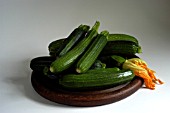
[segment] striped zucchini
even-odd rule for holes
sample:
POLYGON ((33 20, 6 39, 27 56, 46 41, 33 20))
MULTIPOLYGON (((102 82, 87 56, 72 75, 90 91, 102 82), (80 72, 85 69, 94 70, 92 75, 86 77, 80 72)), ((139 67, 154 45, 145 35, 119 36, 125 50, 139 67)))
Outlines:
POLYGON ((109 32, 107 31, 102 31, 96 38, 92 44, 80 59, 78 62, 76 67, 76 71, 79 73, 85 73, 93 64, 102 50, 106 44, 107 42, 107 38, 109 34, 109 32))
POLYGON ((108 41, 123 41, 132 42, 136 44, 137 45, 139 45, 138 41, 135 37, 125 34, 109 34, 108 39, 108 41))
POLYGON ((104 48, 101 53, 101 55, 105 55, 120 54, 132 54, 141 53, 142 51, 141 47, 140 46, 135 44, 132 42, 117 41, 108 41, 108 42, 104 48))
POLYGON ((59 50, 61 50, 59 54, 59 58, 60 57, 67 53, 79 40, 81 40, 82 37, 83 39, 86 33, 87 33, 90 28, 89 26, 85 25, 80 25, 78 28, 74 29, 72 33, 65 39, 60 49, 59 47, 59 50))
MULTIPOLYGON (((141 53, 142 51, 142 50, 139 44, 137 39, 135 37, 125 34, 109 34, 108 38, 107 36, 108 44, 107 42, 105 49, 103 50, 108 50, 103 52, 102 51, 101 56, 102 54, 107 55, 111 55, 115 53, 116 53, 116 54, 120 52, 120 54, 128 54, 128 53, 131 54, 141 53), (113 52, 113 53, 109 51, 112 49, 115 50, 113 52), (114 44, 117 47, 114 49, 114 44), (124 48, 128 49, 127 50, 127 52, 126 51, 124 48), (123 43, 123 47, 121 47, 122 45, 123 43), (117 44, 114 43, 119 43, 117 44), (108 48, 112 48, 110 49, 108 48)), ((52 43, 50 47, 51 49, 49 50, 54 50, 50 52, 52 53, 51 54, 57 53, 55 51, 58 50, 57 46, 55 48, 55 43, 53 45, 52 43)), ((58 45, 56 41, 56 45, 57 45, 60 46, 62 45, 62 43, 58 43, 58 45)))
MULTIPOLYGON (((108 73, 112 73, 119 72, 121 70, 117 67, 114 67, 110 68, 104 68, 96 69, 98 68, 94 69, 91 69, 86 72, 86 74, 90 73, 88 74, 92 73, 95 74, 106 73, 104 74, 108 73)), ((76 75, 80 75, 82 74, 78 74, 76 75)))
POLYGON ((85 38, 82 39, 74 48, 64 55, 60 57, 53 62, 50 67, 50 71, 53 73, 58 73, 63 71, 67 69, 72 66, 72 65, 82 53, 83 53, 90 43, 94 38, 95 37, 96 37, 98 33, 98 29, 100 25, 101 24, 97 21, 90 31, 89 30, 85 38))
POLYGON ((135 75, 134 75, 133 71, 129 70, 114 71, 107 70, 107 68, 105 69, 96 69, 95 71, 89 72, 92 70, 87 71, 87 73, 79 74, 69 74, 62 76, 63 77, 59 79, 59 85, 60 85, 64 88, 71 90, 88 90, 93 89, 91 90, 106 88, 112 87, 123 84, 129 82, 133 79, 135 75), (104 70, 106 71, 103 71, 104 70))

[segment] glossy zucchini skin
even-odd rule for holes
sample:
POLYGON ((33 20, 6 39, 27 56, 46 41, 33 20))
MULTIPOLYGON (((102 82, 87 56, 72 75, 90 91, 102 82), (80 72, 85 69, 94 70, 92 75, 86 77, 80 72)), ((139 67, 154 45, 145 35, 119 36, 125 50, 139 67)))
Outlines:
POLYGON ((52 57, 57 57, 59 54, 61 50, 60 49, 64 42, 65 38, 61 39, 59 39, 51 42, 48 46, 49 55, 52 57))
POLYGON ((142 53, 142 50, 140 46, 133 43, 134 42, 119 41, 108 41, 108 42, 104 48, 101 53, 101 55, 105 55, 120 54, 133 54, 142 53))
POLYGON ((59 85, 64 88, 66 89, 73 90, 91 90, 107 88, 112 87, 123 84, 129 82, 133 79, 135 75, 134 75, 133 71, 129 70, 113 71, 112 69, 112 71, 106 68, 107 69, 98 69, 91 71, 90 69, 89 72, 81 74, 69 74, 65 75, 61 78, 59 80, 59 85))
MULTIPOLYGON (((86 74, 90 73, 88 74, 96 74, 105 73, 103 74, 110 73, 114 73, 121 72, 121 70, 117 67, 113 67, 111 68, 99 68, 101 69, 97 68, 88 70, 86 73, 86 74)), ((78 74, 77 73, 77 75, 78 75, 78 74)), ((80 73, 80 75, 81 75, 81 74, 80 73)))
POLYGON ((63 56, 65 54, 74 46, 75 46, 76 43, 80 40, 85 37, 85 35, 88 31, 90 28, 90 26, 86 25, 80 25, 78 28, 74 29, 72 33, 65 39, 62 45, 59 49, 60 53, 59 52, 59 57, 63 56))
POLYGON ((139 45, 139 44, 138 40, 134 37, 130 35, 124 34, 109 34, 108 39, 108 41, 121 41, 132 42, 137 45, 139 45))
MULTIPOLYGON (((107 38, 108 42, 107 42, 106 46, 103 51, 105 52, 101 52, 101 55, 111 55, 116 53, 117 54, 133 54, 142 53, 142 49, 138 42, 138 41, 135 37, 125 34, 109 34, 107 38)), ((53 41, 55 42, 51 43, 49 47, 50 55, 53 56, 57 54, 58 54, 59 48, 57 48, 63 45, 61 41, 61 44, 59 39, 58 41, 53 41)))
POLYGON ((39 72, 43 72, 44 68, 45 67, 49 67, 54 60, 55 62, 55 58, 50 56, 40 56, 42 57, 37 57, 32 59, 30 62, 30 68, 34 71, 39 72))
POLYGON ((98 29, 100 25, 101 24, 97 21, 90 31, 88 31, 88 32, 85 38, 84 38, 72 49, 64 55, 60 57, 53 62, 50 67, 50 71, 53 73, 59 73, 67 69, 73 65, 77 59, 85 50, 91 42, 97 35, 98 33, 98 29))
POLYGON ((102 50, 105 46, 107 42, 107 38, 109 34, 109 32, 107 31, 102 31, 96 38, 93 42, 92 44, 88 49, 83 55, 78 62, 76 66, 76 71, 79 73, 85 73, 93 64, 96 60, 102 50))

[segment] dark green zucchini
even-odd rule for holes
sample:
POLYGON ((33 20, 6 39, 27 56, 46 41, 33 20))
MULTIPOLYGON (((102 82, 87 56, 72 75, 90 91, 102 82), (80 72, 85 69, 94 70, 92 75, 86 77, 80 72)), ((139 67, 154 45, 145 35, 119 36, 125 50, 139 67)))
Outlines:
MULTIPOLYGON (((92 73, 93 74, 98 74, 102 73, 106 74, 107 73, 112 73, 119 72, 121 70, 117 67, 113 67, 111 68, 97 68, 88 70, 86 73, 86 74, 90 73, 88 74, 92 73)), ((78 74, 76 75, 80 75, 82 74, 78 74)))
POLYGON ((60 39, 53 41, 48 45, 49 55, 53 57, 57 57, 59 54, 61 50, 60 49, 63 44, 64 40, 66 39, 64 38, 62 39, 60 39))
MULTIPOLYGON (((101 54, 101 55, 105 55, 120 54, 132 54, 141 53, 142 51, 141 47, 138 42, 138 40, 134 37, 129 35, 123 34, 109 34, 109 36, 107 38, 108 42, 107 42, 106 46, 101 54), (112 50, 113 48, 113 52, 112 50)), ((55 48, 55 46, 53 43, 52 46, 50 46, 51 50, 58 50, 57 46, 55 48)), ((60 43, 56 43, 56 45, 61 46, 63 44, 59 42, 60 43)), ((57 52, 52 51, 51 54, 53 53, 53 54, 57 52)))
POLYGON ((103 63, 106 64, 106 68, 116 67, 120 67, 118 68, 122 69, 122 64, 124 61, 124 60, 132 58, 140 58, 134 54, 113 54, 106 56, 101 56, 97 58, 103 63))
POLYGON ((85 73, 93 64, 102 50, 105 46, 107 42, 107 38, 109 34, 109 32, 107 31, 102 31, 96 38, 89 48, 88 49, 83 55, 78 62, 76 66, 76 71, 79 73, 85 73))
POLYGON ((132 54, 141 53, 142 51, 141 47, 140 46, 135 44, 132 42, 118 41, 108 41, 108 42, 104 48, 101 53, 101 55, 106 55, 121 54, 132 54))
POLYGON ((40 56, 42 57, 37 57, 32 59, 30 63, 30 67, 33 71, 42 72, 43 72, 44 68, 45 67, 49 67, 54 60, 55 62, 55 58, 54 57, 46 56, 40 56))
POLYGON ((60 57, 67 53, 79 40, 81 40, 82 37, 83 39, 86 33, 87 33, 90 28, 89 26, 85 25, 80 25, 78 28, 74 29, 72 33, 65 39, 61 47, 60 49, 59 47, 60 54, 59 52, 59 57, 60 57))
POLYGON ((114 71, 115 72, 106 69, 108 68, 104 69, 96 69, 95 71, 91 72, 90 71, 86 73, 80 74, 69 74, 62 76, 63 77, 59 79, 59 85, 60 85, 64 88, 71 90, 91 90, 107 88, 112 87, 123 84, 129 82, 133 79, 135 75, 134 75, 133 71, 128 70, 114 71), (106 71, 103 71, 104 70, 106 71))
POLYGON ((60 57, 53 62, 50 67, 50 71, 53 73, 59 73, 69 68, 73 65, 80 55, 82 55, 82 54, 86 49, 94 38, 95 37, 96 37, 98 33, 98 29, 100 25, 101 24, 97 21, 90 31, 88 31, 88 32, 85 38, 84 38, 72 49, 64 55, 60 57))
POLYGON ((120 67, 121 65, 122 67, 122 64, 127 60, 121 56, 117 55, 112 55, 111 57, 114 61, 112 62, 116 62, 116 65, 120 67))
POLYGON ((108 39, 108 41, 121 41, 128 42, 132 42, 137 45, 139 45, 138 41, 135 37, 125 34, 109 34, 108 39))

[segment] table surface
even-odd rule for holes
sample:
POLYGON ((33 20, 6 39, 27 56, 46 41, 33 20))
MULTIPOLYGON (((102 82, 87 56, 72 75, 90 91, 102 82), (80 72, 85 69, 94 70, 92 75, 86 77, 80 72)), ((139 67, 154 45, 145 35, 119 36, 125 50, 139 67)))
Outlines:
POLYGON ((95 1, 87 0, 55 0, 0 0, 0 65, 0 108, 0 112, 5 113, 35 113, 39 112, 44 113, 54 113, 58 112, 63 113, 87 113, 120 112, 118 113, 131 112, 145 113, 154 112, 166 112, 170 109, 165 105, 170 105, 170 77, 169 73, 170 65, 169 67, 170 31, 170 1, 166 0, 111 0, 93 0, 95 1), (44 56, 48 55, 48 44, 52 41, 62 38, 67 37, 73 29, 81 24, 87 24, 91 26, 95 23, 96 20, 100 21, 101 25, 98 31, 107 30, 111 33, 125 33, 136 37, 142 47, 143 51, 139 56, 147 62, 150 68, 156 71, 156 76, 166 83, 162 85, 156 85, 156 90, 150 90, 145 88, 141 88, 131 96, 118 102, 102 106, 94 107, 72 107, 51 102, 38 95, 34 90, 31 84, 30 79, 32 71, 29 67, 30 61, 33 58, 39 56, 44 56))

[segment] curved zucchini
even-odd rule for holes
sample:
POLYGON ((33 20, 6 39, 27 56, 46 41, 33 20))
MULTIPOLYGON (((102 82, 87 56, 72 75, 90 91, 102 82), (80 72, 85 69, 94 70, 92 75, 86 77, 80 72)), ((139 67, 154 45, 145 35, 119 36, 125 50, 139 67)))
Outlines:
POLYGON ((82 39, 74 48, 64 55, 60 57, 53 62, 50 67, 50 71, 53 73, 58 73, 63 71, 69 68, 85 50, 93 39, 95 38, 93 37, 96 37, 98 33, 98 29, 100 25, 101 24, 97 21, 90 31, 89 30, 85 38, 82 39))
POLYGON ((59 80, 59 84, 64 88, 71 90, 82 90, 99 89, 112 87, 123 84, 129 82, 133 79, 135 75, 134 75, 133 71, 127 70, 116 71, 114 72, 112 71, 111 73, 106 67, 105 72, 103 72, 104 68, 103 70, 97 69, 95 70, 98 72, 89 72, 81 74, 71 74, 65 75, 61 78, 59 80))
POLYGON ((92 44, 80 59, 77 64, 76 69, 77 72, 79 73, 83 73, 87 71, 93 64, 102 50, 106 44, 107 42, 107 37, 109 34, 109 32, 107 31, 102 31, 96 38, 92 44))

